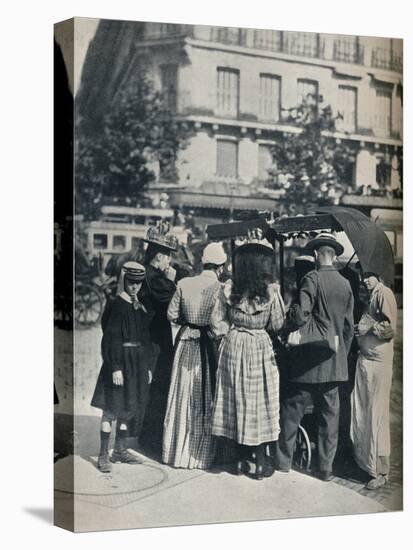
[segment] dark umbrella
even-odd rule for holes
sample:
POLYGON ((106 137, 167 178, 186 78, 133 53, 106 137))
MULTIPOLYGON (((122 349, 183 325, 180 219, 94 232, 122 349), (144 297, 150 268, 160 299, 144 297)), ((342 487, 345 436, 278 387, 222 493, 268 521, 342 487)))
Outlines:
POLYGON ((318 209, 321 212, 330 214, 336 220, 348 237, 356 253, 361 265, 363 271, 376 273, 381 276, 387 286, 392 286, 394 282, 394 259, 392 247, 387 236, 381 227, 368 217, 357 210, 352 208, 334 207, 330 208, 326 207, 318 209))

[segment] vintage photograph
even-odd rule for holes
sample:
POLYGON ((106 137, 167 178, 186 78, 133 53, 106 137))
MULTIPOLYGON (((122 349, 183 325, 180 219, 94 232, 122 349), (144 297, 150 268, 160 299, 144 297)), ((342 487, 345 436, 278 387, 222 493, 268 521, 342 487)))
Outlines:
POLYGON ((56 525, 77 532, 399 511, 403 509, 403 385, 402 358, 403 300, 403 39, 280 30, 80 18, 55 24, 54 57, 55 104, 54 307, 54 512, 56 525))

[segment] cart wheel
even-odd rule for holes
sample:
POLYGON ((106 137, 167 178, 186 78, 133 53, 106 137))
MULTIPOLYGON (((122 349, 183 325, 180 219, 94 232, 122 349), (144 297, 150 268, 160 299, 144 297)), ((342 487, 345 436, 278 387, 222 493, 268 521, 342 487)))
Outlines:
POLYGON ((101 317, 104 305, 104 298, 98 289, 92 285, 81 282, 77 282, 75 288, 75 302, 74 306, 75 314, 75 323, 78 328, 85 328, 90 327, 98 323, 101 317))
POLYGON ((294 452, 294 462, 300 469, 305 470, 310 470, 312 454, 311 443, 309 438, 307 432, 304 427, 300 425, 297 434, 296 442, 294 452))

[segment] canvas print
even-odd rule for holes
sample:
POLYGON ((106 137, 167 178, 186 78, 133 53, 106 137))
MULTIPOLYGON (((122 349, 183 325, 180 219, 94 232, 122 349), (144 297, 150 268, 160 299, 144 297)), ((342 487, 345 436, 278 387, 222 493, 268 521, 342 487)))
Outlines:
POLYGON ((55 317, 54 458, 55 524, 76 532, 397 511, 403 508, 402 418, 403 106, 403 39, 187 24, 76 18, 56 24, 54 48, 55 112, 55 317))

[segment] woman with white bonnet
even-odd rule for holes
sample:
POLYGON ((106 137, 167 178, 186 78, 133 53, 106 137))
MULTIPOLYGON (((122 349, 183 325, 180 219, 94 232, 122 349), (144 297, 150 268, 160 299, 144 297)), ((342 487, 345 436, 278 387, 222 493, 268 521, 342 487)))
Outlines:
POLYGON ((163 448, 163 461, 175 467, 207 469, 211 466, 215 453, 215 441, 211 434, 211 406, 215 388, 216 355, 217 351, 209 330, 211 312, 221 285, 219 278, 222 274, 227 257, 220 243, 211 243, 204 249, 202 258, 203 270, 199 276, 184 278, 178 282, 176 291, 169 305, 167 314, 169 321, 180 324, 181 328, 177 336, 167 408, 164 423, 163 448))

